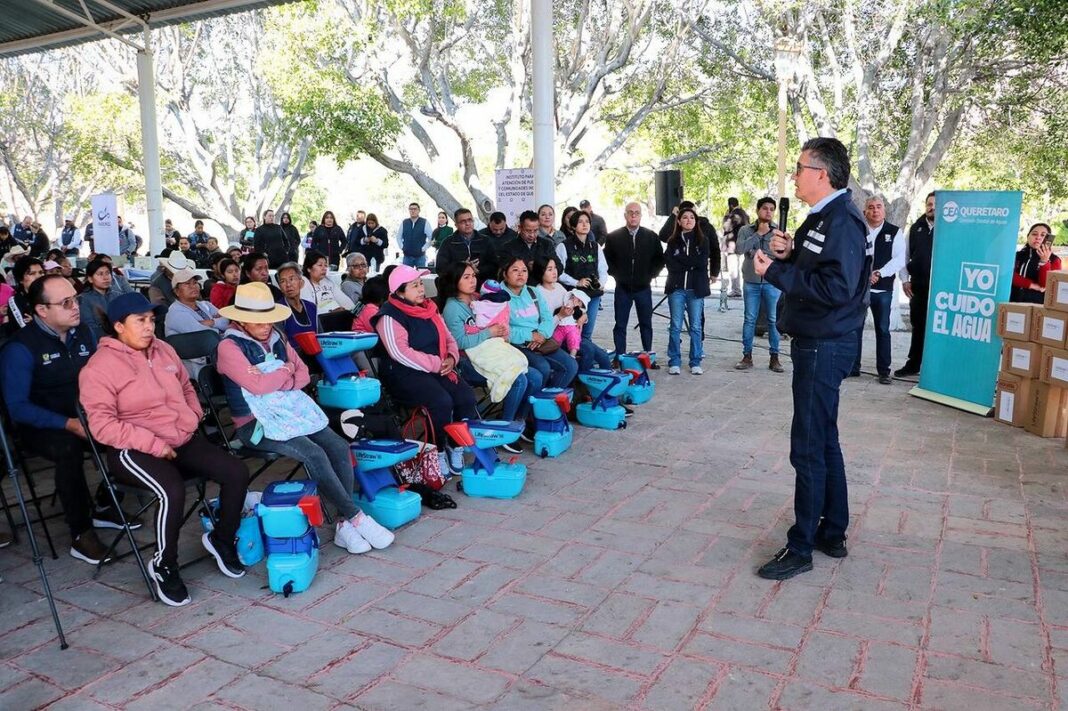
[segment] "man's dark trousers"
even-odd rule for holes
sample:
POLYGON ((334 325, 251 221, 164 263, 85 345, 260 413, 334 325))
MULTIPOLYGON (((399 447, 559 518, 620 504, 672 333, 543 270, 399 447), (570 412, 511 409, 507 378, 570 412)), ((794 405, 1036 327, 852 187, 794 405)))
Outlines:
MULTIPOLYGON (((20 431, 22 439, 29 449, 54 463, 55 490, 63 508, 65 520, 74 538, 92 527, 92 505, 84 471, 84 456, 87 445, 86 441, 65 430, 41 429, 23 426, 20 431)), ((96 493, 96 504, 100 509, 109 508, 113 505, 106 488, 102 481, 96 493)))
MULTIPOLYGON (((891 350, 889 321, 893 295, 893 290, 878 292, 870 292, 870 309, 873 317, 876 340, 877 374, 881 376, 890 374, 891 362, 891 350)), ((853 368, 853 373, 859 373, 863 349, 863 340, 864 328, 857 330, 857 353, 853 368)))
POLYGON ((926 284, 918 284, 913 281, 913 295, 910 301, 909 311, 912 334, 909 353, 906 366, 919 371, 922 365, 930 286, 926 284))
POLYGON ((615 352, 617 356, 627 352, 627 330, 632 304, 636 308, 639 327, 640 338, 643 351, 647 352, 652 350, 653 331, 652 326, 652 295, 650 287, 633 291, 617 285, 614 296, 614 304, 615 324, 613 330, 615 352))
POLYGON ((849 372, 856 358, 856 331, 837 338, 819 339, 795 337, 791 342, 793 408, 790 461, 796 472, 795 503, 795 523, 788 532, 788 548, 803 556, 810 556, 817 539, 833 543, 844 539, 849 520, 847 486, 837 424, 840 384, 849 372))

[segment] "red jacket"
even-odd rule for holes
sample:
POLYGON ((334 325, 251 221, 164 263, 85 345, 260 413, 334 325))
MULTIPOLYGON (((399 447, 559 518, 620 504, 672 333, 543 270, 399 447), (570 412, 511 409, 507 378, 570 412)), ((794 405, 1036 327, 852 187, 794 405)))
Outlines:
POLYGON ((133 449, 161 458, 165 446, 178 447, 188 442, 195 432, 203 413, 198 397, 191 385, 187 371, 172 347, 158 338, 153 340, 146 352, 136 351, 114 338, 106 337, 99 342, 96 352, 81 371, 79 378, 80 400, 87 414, 91 433, 96 440, 115 449, 133 449))

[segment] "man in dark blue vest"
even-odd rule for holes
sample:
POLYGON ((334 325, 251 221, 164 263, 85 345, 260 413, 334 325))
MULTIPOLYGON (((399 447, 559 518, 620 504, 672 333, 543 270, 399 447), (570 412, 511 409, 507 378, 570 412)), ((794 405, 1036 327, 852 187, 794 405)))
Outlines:
POLYGON ((80 251, 82 239, 81 231, 76 226, 74 222, 74 217, 69 215, 65 218, 64 226, 60 234, 59 247, 63 252, 63 254, 69 257, 77 257, 80 251))
POLYGON ((413 202, 408 206, 409 218, 403 221, 396 234, 400 236, 400 246, 402 250, 402 263, 406 265, 421 268, 426 266, 426 251, 431 244, 432 236, 432 230, 428 221, 420 216, 420 207, 418 203, 413 202))
POLYGON ((120 528, 121 520, 103 484, 97 490, 95 508, 91 501, 84 470, 85 432, 77 418, 78 374, 95 350, 95 342, 89 329, 80 323, 80 311, 75 292, 69 281, 60 275, 46 275, 31 285, 27 296, 34 310, 34 320, 15 335, 0 354, 0 372, 5 403, 11 417, 19 428, 22 440, 29 449, 55 462, 55 485, 72 538, 70 556, 96 565, 107 550, 95 535, 94 528, 120 528))
MULTIPOLYGON (((873 270, 870 279, 870 309, 872 313, 876 338, 877 377, 880 384, 891 385, 891 350, 890 319, 896 274, 905 267, 905 240, 899 227, 885 221, 885 201, 881 195, 873 195, 865 201, 864 217, 868 230, 867 237, 869 254, 873 259, 873 270)), ((857 356, 849 377, 859 376, 864 332, 862 327, 857 334, 857 356)))
POLYGON ((812 569, 813 548, 835 558, 846 557, 846 529, 849 523, 848 496, 844 462, 838 438, 839 387, 856 358, 856 331, 863 327, 868 304, 871 258, 867 255, 866 226, 847 189, 850 171, 849 154, 838 139, 819 137, 804 143, 794 176, 797 197, 812 207, 793 238, 776 229, 769 246, 776 259, 772 259, 759 250, 754 253, 754 270, 782 291, 785 307, 781 322, 784 330, 791 335, 793 411, 790 460, 796 472, 794 507, 795 523, 788 531, 787 544, 757 572, 763 578, 781 581, 812 569))
POLYGON ((919 375, 922 364, 930 285, 933 248, 933 231, 935 214, 935 192, 930 192, 925 201, 925 213, 911 226, 906 247, 906 272, 902 274, 904 294, 910 299, 909 313, 912 332, 910 346, 906 364, 893 373, 898 377, 919 375))

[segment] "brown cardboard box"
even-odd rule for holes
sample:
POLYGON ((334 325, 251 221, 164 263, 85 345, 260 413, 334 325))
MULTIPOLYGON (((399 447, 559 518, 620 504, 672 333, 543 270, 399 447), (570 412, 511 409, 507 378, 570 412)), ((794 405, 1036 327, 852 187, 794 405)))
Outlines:
POLYGON ((1042 352, 1045 347, 1036 343, 1014 341, 1008 340, 1003 343, 1001 366, 1001 371, 1010 373, 1027 378, 1039 378, 1042 359, 1042 352))
POLYGON ((1031 340, 1032 324, 1032 315, 1041 307, 1036 304, 1012 303, 1005 302, 998 305, 997 335, 1006 340, 1025 341, 1031 340))
POLYGON ((1062 387, 1068 387, 1068 350, 1056 349, 1043 346, 1039 374, 1039 379, 1044 383, 1062 387))
POLYGON ((1052 271, 1047 274, 1045 297, 1045 307, 1049 309, 1068 312, 1068 271, 1052 271))
POLYGON ((1032 313, 1031 324, 1032 331, 1030 341, 1054 348, 1062 349, 1065 345, 1065 338, 1068 333, 1068 313, 1039 307, 1032 313))
POLYGON ((1022 427, 1026 424, 1030 411, 1030 392, 1035 381, 1011 373, 1001 372, 998 376, 995 399, 994 418, 1000 422, 1017 427, 1022 427))
POLYGON ((1056 437, 1065 437, 1068 433, 1068 389, 1039 382, 1032 385, 1029 400, 1030 405, 1026 417, 1027 422, 1025 426, 1027 431, 1045 438, 1056 437))

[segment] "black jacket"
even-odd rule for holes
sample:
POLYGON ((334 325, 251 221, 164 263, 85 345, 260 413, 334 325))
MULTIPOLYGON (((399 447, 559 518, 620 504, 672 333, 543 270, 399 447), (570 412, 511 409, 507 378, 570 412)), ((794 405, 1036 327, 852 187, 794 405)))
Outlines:
POLYGON ((435 269, 438 274, 443 273, 446 268, 457 261, 478 261, 481 268, 481 259, 486 249, 486 238, 478 232, 474 232, 470 240, 465 239, 458 233, 454 233, 443 241, 437 252, 435 269))
POLYGON ((348 239, 348 252, 353 252, 363 254, 367 261, 375 260, 380 272, 385 259, 385 251, 389 243, 387 229, 381 225, 377 226, 374 230, 368 230, 366 223, 349 232, 348 239), (361 243, 361 239, 372 236, 380 240, 382 244, 361 243))
POLYGON ((345 232, 337 223, 329 228, 323 225, 319 225, 313 234, 311 248, 325 255, 329 265, 340 265, 341 254, 345 245, 345 232))
POLYGON ((698 243, 693 232, 688 235, 682 235, 675 241, 669 240, 665 247, 665 261, 668 273, 665 289, 665 295, 680 289, 692 289, 696 297, 703 298, 711 295, 708 271, 710 239, 704 238, 698 243))
POLYGON ((851 193, 847 191, 824 206, 820 212, 810 212, 795 234, 793 250, 787 259, 773 261, 765 275, 765 279, 783 292, 784 307, 780 322, 783 331, 795 337, 823 339, 843 337, 863 327, 869 299, 869 283, 873 258, 867 254, 867 225, 852 201, 851 193))
MULTIPOLYGON (((555 247, 551 239, 539 236, 533 244, 528 245, 520 236, 517 236, 494 248, 492 258, 494 270, 498 271, 509 258, 515 256, 523 258, 527 263, 529 269, 531 264, 536 261, 546 262, 552 257, 556 256, 555 247)), ((498 274, 494 273, 490 278, 497 278, 498 274)), ((480 260, 480 272, 482 265, 480 260)))
POLYGON ((922 291, 929 288, 933 246, 933 231, 925 216, 921 216, 910 228, 908 238, 908 247, 909 253, 908 260, 906 265, 914 291, 918 288, 922 291))
POLYGON ((253 243, 254 250, 267 256, 270 269, 275 269, 282 264, 290 260, 290 256, 292 249, 285 231, 280 224, 273 223, 269 224, 262 224, 256 228, 253 243))
POLYGON ((297 261, 298 257, 298 249, 301 243, 301 237, 299 232, 295 225, 290 223, 281 225, 289 246, 289 252, 287 257, 287 261, 297 261))
MULTIPOLYGON (((712 279, 717 278, 722 268, 722 259, 718 233, 705 216, 699 216, 698 222, 702 235, 708 240, 709 256, 708 272, 712 279)), ((661 241, 666 243, 674 232, 676 216, 672 214, 667 219, 658 234, 661 241)))
POLYGON ((615 280, 617 286, 633 292, 649 288, 651 281, 659 275, 665 264, 663 247, 656 233, 645 227, 639 226, 634 241, 625 226, 607 234, 604 248, 604 253, 609 273, 615 280))
POLYGON ((507 227, 502 235, 496 236, 486 227, 478 232, 485 238, 485 244, 479 266, 479 283, 483 282, 488 279, 498 279, 498 259, 503 247, 514 239, 518 238, 518 233, 507 227))

